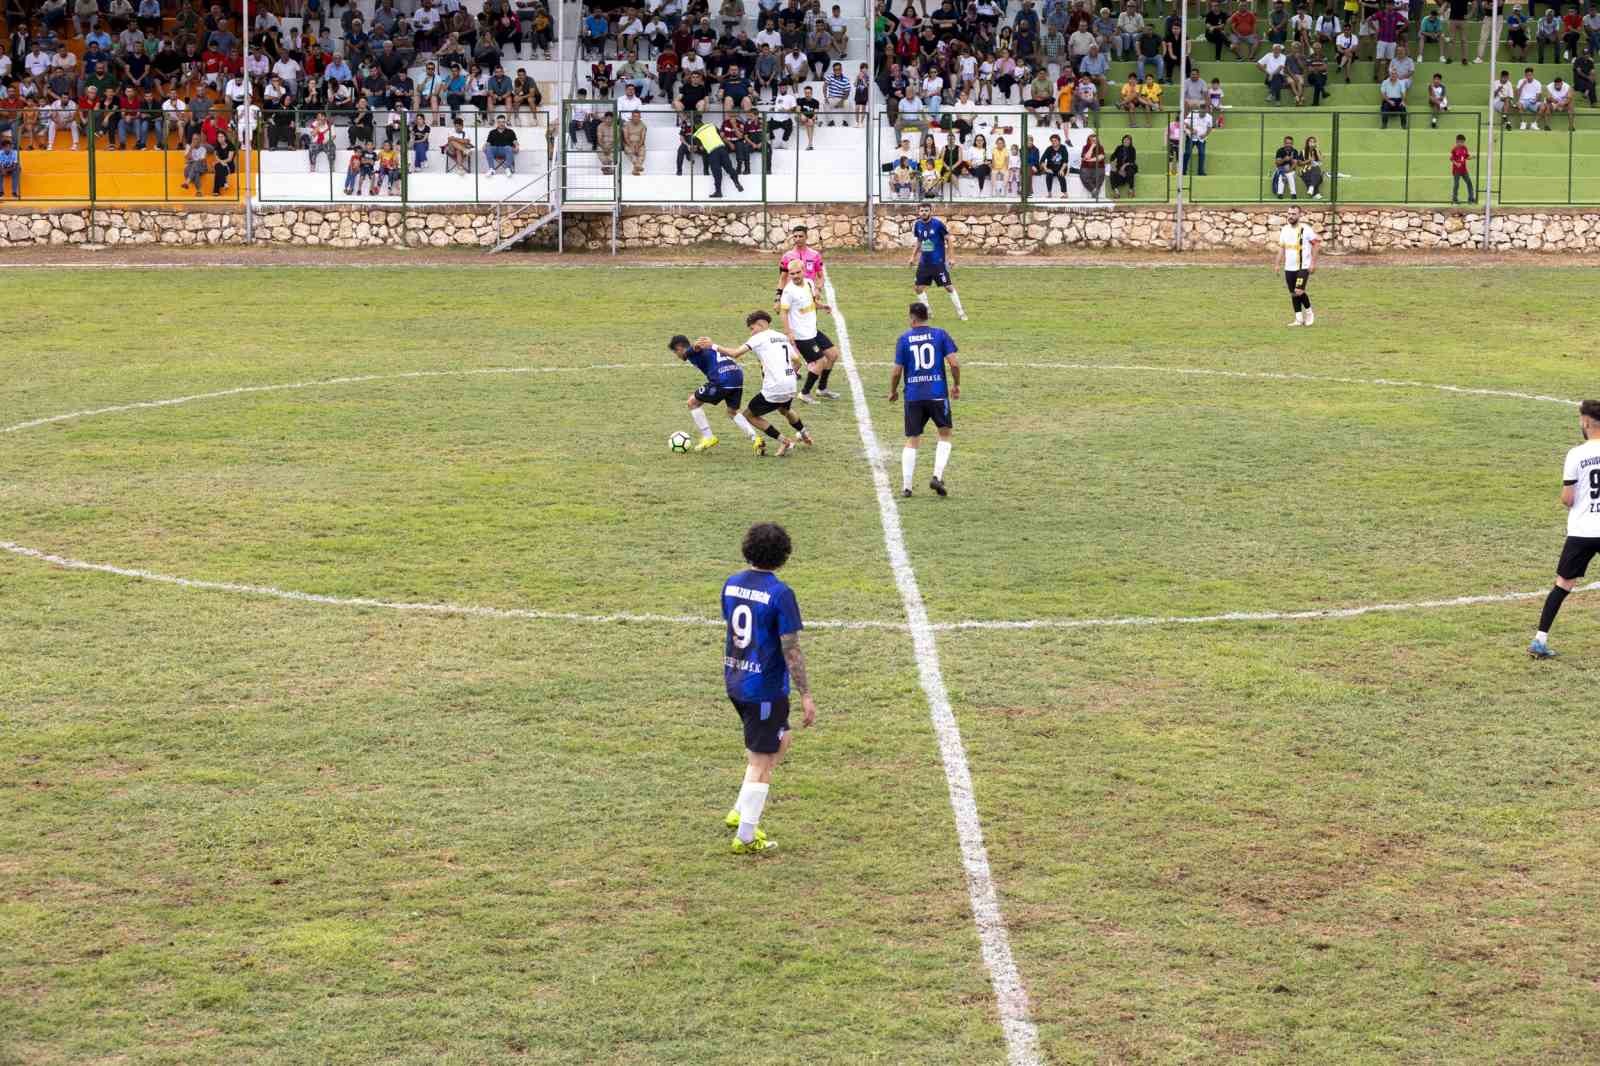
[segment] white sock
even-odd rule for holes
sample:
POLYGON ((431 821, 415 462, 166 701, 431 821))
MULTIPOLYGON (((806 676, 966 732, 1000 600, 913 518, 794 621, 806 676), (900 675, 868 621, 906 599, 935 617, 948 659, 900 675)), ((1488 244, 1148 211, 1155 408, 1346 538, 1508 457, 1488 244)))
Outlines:
POLYGON ((1540 643, 1547 643, 1548 639, 1548 631, 1540 631, 1536 633, 1535 642, 1540 643))
POLYGON ((902 452, 903 489, 911 489, 914 476, 917 457, 917 448, 905 447, 902 452))
POLYGON ((742 788, 737 806, 741 818, 737 837, 744 843, 752 842, 767 798, 770 786, 764 783, 746 782, 742 788))
POLYGON ((742 412, 735 415, 733 419, 734 424, 751 440, 757 439, 758 433, 742 412))
POLYGON ((1295 322, 1298 324, 1303 324, 1304 320, 1304 311, 1296 311, 1295 316, 1295 322))
POLYGON ((965 314, 961 301, 957 292, 953 288, 949 290, 949 295, 959 315, 965 314))
POLYGON ((689 409, 691 416, 702 438, 707 438, 712 436, 711 428, 705 412, 702 408, 697 407, 689 409))
POLYGON ((936 443, 933 477, 937 479, 942 479, 944 471, 948 462, 952 448, 952 442, 942 440, 936 443))
POLYGON ((1310 325, 1314 323, 1314 310, 1308 307, 1305 311, 1305 324, 1310 325))
POLYGON ((928 299, 925 292, 915 293, 913 302, 920 304, 925 308, 929 307, 928 299))

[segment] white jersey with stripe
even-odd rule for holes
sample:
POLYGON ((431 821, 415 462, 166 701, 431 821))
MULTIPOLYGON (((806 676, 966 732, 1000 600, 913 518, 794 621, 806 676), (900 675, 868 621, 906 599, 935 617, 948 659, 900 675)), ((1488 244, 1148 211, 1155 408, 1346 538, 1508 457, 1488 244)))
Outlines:
POLYGON ((770 402, 778 403, 793 399, 797 390, 796 373, 792 362, 790 345, 785 335, 772 329, 768 329, 752 335, 746 342, 761 363, 763 378, 761 395, 770 402))
POLYGON ((1575 488, 1575 498, 1568 514, 1568 536, 1585 538, 1600 538, 1600 438, 1585 441, 1569 450, 1563 466, 1563 483, 1575 488))
POLYGON ((1314 230, 1307 222, 1283 225, 1280 233, 1279 242, 1284 254, 1284 271, 1296 271, 1311 268, 1313 260, 1313 244, 1319 239, 1314 230))
POLYGON ((798 284, 791 281, 784 288, 781 295, 781 306, 787 314, 790 329, 797 340, 810 340, 815 338, 818 332, 816 295, 815 284, 808 279, 804 279, 798 284))

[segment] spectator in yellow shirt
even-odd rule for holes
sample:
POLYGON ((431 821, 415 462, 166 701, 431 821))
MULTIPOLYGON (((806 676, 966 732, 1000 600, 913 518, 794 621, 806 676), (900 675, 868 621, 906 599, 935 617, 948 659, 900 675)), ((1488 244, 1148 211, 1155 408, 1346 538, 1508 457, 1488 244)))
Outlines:
POLYGON ((1135 73, 1130 72, 1126 81, 1120 88, 1120 109, 1129 115, 1129 126, 1138 126, 1137 114, 1142 108, 1143 97, 1142 88, 1135 73))
POLYGON ((1153 75, 1147 75, 1141 89, 1142 94, 1146 108, 1153 111, 1159 111, 1162 106, 1162 86, 1153 75))

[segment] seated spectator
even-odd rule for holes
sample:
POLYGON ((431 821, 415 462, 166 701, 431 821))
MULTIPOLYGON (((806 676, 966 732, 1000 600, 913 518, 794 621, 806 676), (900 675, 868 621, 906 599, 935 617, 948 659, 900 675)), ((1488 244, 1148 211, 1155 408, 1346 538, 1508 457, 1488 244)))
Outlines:
POLYGON ((1286 56, 1286 64, 1283 71, 1284 83, 1294 98, 1296 106, 1304 106, 1304 96, 1307 80, 1307 65, 1302 45, 1297 41, 1291 43, 1286 56))
POLYGON ((1391 116, 1398 115, 1402 128, 1407 127, 1407 119, 1404 86, 1390 75, 1380 85, 1380 108, 1381 128, 1387 128, 1391 116))
POLYGON ((1444 83, 1440 74, 1436 73, 1432 76, 1428 89, 1428 99, 1430 110, 1430 126, 1437 129, 1439 114, 1449 111, 1449 102, 1444 83))
MULTIPOLYGON (((1548 109, 1545 102, 1543 86, 1535 76, 1533 67, 1526 67, 1523 79, 1516 85, 1517 99, 1517 109, 1520 114, 1532 116, 1534 129, 1540 128, 1540 118, 1546 119, 1544 126, 1548 129, 1548 109)), ((1519 128, 1526 129, 1527 123, 1519 123, 1519 128)))
POLYGON ((1106 78, 1110 64, 1108 57, 1102 52, 1098 42, 1090 45, 1078 68, 1080 75, 1089 77, 1093 82, 1099 94, 1104 95, 1110 90, 1106 78))
POLYGON ((1390 62, 1389 70, 1393 77, 1402 84, 1407 94, 1412 86, 1417 62, 1410 56, 1406 45, 1402 42, 1397 44, 1395 55, 1390 62))
MULTIPOLYGON (((195 196, 201 195, 201 181, 208 169, 208 160, 210 151, 200 134, 196 133, 189 139, 189 144, 184 153, 184 178, 181 187, 185 189, 192 189, 195 196)), ((330 169, 332 157, 330 150, 330 169)))
POLYGON ((591 9, 582 22, 580 49, 582 55, 594 54, 602 58, 606 55, 606 43, 610 35, 610 27, 608 19, 603 11, 591 9))
POLYGON ((1048 124, 1048 116, 1052 111, 1061 110, 1057 105, 1055 87, 1042 69, 1028 87, 1027 95, 1023 102, 1025 107, 1030 114, 1041 117, 1048 124))
POLYGON ((486 135, 484 152, 485 160, 489 168, 487 176, 494 176, 503 166, 509 175, 516 175, 515 163, 518 146, 516 133, 508 124, 506 114, 496 115, 494 127, 486 135))
POLYGON ((1105 179, 1107 159, 1104 149, 1096 135, 1091 133, 1084 144, 1079 164, 1079 179, 1093 199, 1100 199, 1100 191, 1105 179))
POLYGON ((1436 4, 1430 4, 1427 13, 1420 21, 1418 41, 1419 59, 1426 63, 1426 49, 1429 43, 1433 43, 1438 50, 1440 60, 1446 62, 1444 55, 1444 36, 1445 26, 1436 4))
POLYGON ((448 174, 453 169, 459 170, 464 174, 473 173, 474 144, 464 127, 464 119, 457 117, 453 119, 453 126, 447 136, 443 151, 446 161, 444 173, 448 174))
POLYGON ((1325 177, 1316 136, 1308 136, 1300 153, 1299 169, 1301 178, 1307 191, 1312 199, 1322 199, 1320 189, 1325 177))
POLYGON ((789 84, 783 84, 769 112, 770 116, 766 125, 769 152, 771 145, 771 137, 773 133, 782 130, 784 137, 784 144, 788 144, 792 138, 795 127, 794 117, 798 107, 798 101, 789 84))
POLYGON ((1131 127, 1140 125, 1138 115, 1143 109, 1141 86, 1135 73, 1130 72, 1126 80, 1121 87, 1119 93, 1119 109, 1125 112, 1128 116, 1128 123, 1131 127))
MULTIPOLYGON (((1600 99, 1597 99, 1597 85, 1593 50, 1587 45, 1583 45, 1573 62, 1573 85, 1578 95, 1583 96, 1592 107, 1600 105, 1600 99)), ((1597 13, 1591 10, 1591 14, 1597 13)))
POLYGON ((818 112, 820 108, 820 101, 816 99, 812 86, 806 85, 797 103, 797 112, 799 124, 806 134, 806 151, 814 150, 813 144, 818 112))
POLYGON ((1540 112, 1544 119, 1545 129, 1549 130, 1552 116, 1556 113, 1563 113, 1568 117, 1569 131, 1575 130, 1574 98, 1571 86, 1565 82, 1560 75, 1556 75, 1546 89, 1546 98, 1540 112))
POLYGON ((1285 71, 1288 61, 1281 44, 1274 44, 1270 52, 1260 58, 1256 63, 1264 73, 1269 99, 1274 103, 1281 103, 1281 96, 1285 83, 1285 71))
POLYGON ((1100 107, 1098 92, 1094 81, 1086 76, 1081 76, 1076 83, 1071 106, 1074 119, 1079 126, 1090 125, 1089 116, 1092 112, 1098 118, 1100 107))
POLYGON ((1136 47, 1136 65, 1135 72, 1141 81, 1145 78, 1147 65, 1154 65, 1155 75, 1158 80, 1166 80, 1163 38, 1155 32, 1153 28, 1147 25, 1145 30, 1139 37, 1136 47))
POLYGON ((1110 197, 1116 198, 1119 190, 1124 190, 1127 195, 1136 195, 1137 152, 1131 135, 1124 135, 1118 147, 1113 151, 1109 161, 1110 197))
POLYGON ((1284 4, 1283 0, 1272 0, 1267 13, 1267 25, 1265 39, 1269 47, 1274 44, 1282 45, 1287 49, 1290 35, 1289 16, 1284 4))
POLYGON ((1050 196, 1055 184, 1059 182, 1062 195, 1067 195, 1068 153, 1059 134, 1051 134, 1048 146, 1041 155, 1039 161, 1039 170, 1044 179, 1046 197, 1050 196))
POLYGON ((1230 48, 1238 59, 1252 62, 1256 60, 1261 41, 1257 28, 1256 16, 1249 6, 1247 0, 1238 0, 1235 11, 1229 16, 1228 22, 1230 34, 1229 39, 1230 48))
POLYGON ((1298 170, 1300 155, 1292 136, 1286 136, 1274 156, 1272 187, 1274 194, 1280 201, 1287 194, 1292 199, 1297 199, 1296 175, 1298 170))
POLYGON ((1551 7, 1540 17, 1535 26, 1535 38, 1538 56, 1537 61, 1542 64, 1546 61, 1546 48, 1550 49, 1552 54, 1559 52, 1562 33, 1562 25, 1555 8, 1551 7))
POLYGON ((578 147, 578 136, 580 131, 588 141, 590 150, 597 148, 597 132, 599 121, 589 103, 586 90, 579 89, 572 107, 569 113, 568 136, 572 147, 578 147))
POLYGON ((12 133, 8 130, 0 133, 0 196, 3 196, 7 179, 9 180, 13 198, 20 199, 22 195, 21 188, 22 167, 20 155, 12 133))

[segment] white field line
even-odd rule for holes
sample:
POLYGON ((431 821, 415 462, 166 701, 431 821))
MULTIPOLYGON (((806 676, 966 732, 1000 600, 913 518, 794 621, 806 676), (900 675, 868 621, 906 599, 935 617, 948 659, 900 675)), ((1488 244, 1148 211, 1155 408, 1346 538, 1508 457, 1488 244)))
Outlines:
MULTIPOLYGON (((195 590, 220 592, 326 606, 515 620, 556 621, 597 624, 642 623, 723 627, 722 619, 683 614, 631 613, 594 614, 526 608, 504 608, 436 602, 396 601, 363 597, 345 597, 283 589, 262 585, 202 580, 76 559, 2 540, 0 551, 70 570, 100 573, 195 590)), ((1420 601, 1292 611, 1234 612, 1195 616, 1134 616, 1079 619, 977 620, 929 623, 931 632, 1081 629, 1349 619, 1366 615, 1525 601, 1547 595, 1547 588, 1535 591, 1475 595, 1420 601)), ((907 622, 887 620, 806 619, 808 629, 911 631, 907 622)), ((1600 581, 1577 587, 1575 593, 1600 589, 1600 581)))
POLYGON ((360 384, 381 381, 463 376, 545 374, 632 369, 663 369, 681 366, 679 362, 667 363, 618 363, 563 367, 514 367, 419 371, 339 377, 269 385, 245 386, 160 400, 144 401, 83 410, 36 419, 0 428, 0 433, 13 433, 45 425, 109 414, 177 406, 199 401, 270 392, 360 384))
MULTIPOLYGON (((1373 386, 1431 390, 1463 395, 1503 398, 1577 406, 1579 401, 1553 396, 1498 389, 1469 387, 1401 379, 1337 377, 1290 372, 1263 372, 1132 364, 1103 364, 1056 362, 1007 362, 962 360, 962 366, 991 369, 1071 370, 1138 373, 1179 376, 1203 376, 1253 380, 1373 386)), ((869 366, 891 366, 886 362, 861 364, 869 366)))
POLYGON ((1030 1018, 1028 996, 1014 959, 989 862, 964 747, 943 678, 935 636, 908 553, 889 476, 885 468, 862 381, 852 355, 848 328, 831 281, 825 287, 837 330, 842 363, 851 388, 855 418, 874 484, 888 558, 903 602, 922 688, 925 692, 942 759, 983 959, 990 975, 1011 1066, 1037 1066, 1041 1061, 1036 1027, 1030 1018))

